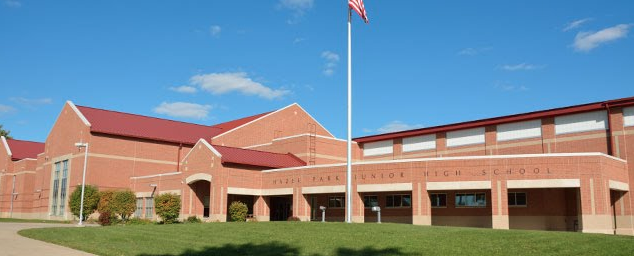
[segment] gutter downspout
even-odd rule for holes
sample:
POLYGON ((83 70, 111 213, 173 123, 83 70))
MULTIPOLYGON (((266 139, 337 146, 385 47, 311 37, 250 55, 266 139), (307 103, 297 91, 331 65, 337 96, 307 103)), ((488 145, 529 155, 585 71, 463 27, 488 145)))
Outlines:
POLYGON ((607 141, 608 145, 607 151, 608 155, 613 156, 614 156, 613 151, 614 153, 613 144, 613 135, 612 128, 611 115, 610 106, 608 102, 605 102, 604 104, 605 108, 607 111, 607 116, 608 136, 607 141))
POLYGON ((11 194, 10 211, 10 218, 12 218, 13 210, 13 206, 15 195, 15 188, 16 176, 14 173, 13 178, 11 194))
POLYGON ((178 151, 177 156, 177 170, 175 171, 180 172, 180 159, 182 147, 182 142, 181 144, 180 142, 178 151))

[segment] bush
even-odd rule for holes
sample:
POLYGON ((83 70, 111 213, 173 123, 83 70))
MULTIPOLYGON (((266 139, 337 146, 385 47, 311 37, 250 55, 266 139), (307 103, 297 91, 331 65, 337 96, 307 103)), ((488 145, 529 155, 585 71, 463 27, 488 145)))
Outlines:
POLYGON ((110 203, 110 207, 113 213, 119 215, 124 221, 128 219, 130 215, 132 215, 136 209, 136 195, 130 190, 125 190, 123 191, 115 191, 112 196, 112 200, 110 203))
POLYGON ((302 221, 298 218, 300 217, 292 216, 290 217, 289 218, 288 216, 287 221, 302 221))
POLYGON ((155 211, 158 216, 162 219, 164 224, 178 223, 177 219, 179 215, 181 207, 181 203, 180 196, 172 193, 166 193, 155 197, 155 211))
MULTIPOLYGON (((99 192, 97 187, 90 185, 86 185, 84 191, 83 219, 83 220, 87 220, 88 216, 95 212, 97 208, 100 198, 99 192)), ((69 206, 71 211, 75 216, 79 217, 80 213, 81 197, 81 186, 77 186, 70 196, 69 206)))
POLYGON ((238 222, 245 222, 247 217, 248 209, 247 205, 245 203, 238 201, 233 201, 229 207, 229 212, 231 220, 231 221, 238 222))
POLYGON ((185 221, 185 223, 202 223, 202 221, 196 216, 192 216, 188 217, 185 221))
POLYGON ((112 213, 105 211, 101 211, 98 219, 98 223, 103 226, 108 226, 114 224, 113 221, 114 218, 116 218, 112 213))
POLYGON ((99 213, 103 213, 107 212, 110 213, 114 212, 112 210, 111 203, 113 199, 114 191, 102 191, 104 192, 100 192, 100 199, 98 205, 97 210, 99 213))

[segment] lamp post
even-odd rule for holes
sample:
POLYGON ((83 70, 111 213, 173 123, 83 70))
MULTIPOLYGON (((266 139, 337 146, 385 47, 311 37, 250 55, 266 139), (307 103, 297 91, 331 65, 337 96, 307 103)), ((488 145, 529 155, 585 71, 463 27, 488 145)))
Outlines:
POLYGON ((85 155, 83 171, 82 180, 81 198, 80 201, 80 214, 79 218, 80 218, 78 225, 81 226, 83 225, 83 211, 84 199, 85 183, 86 171, 88 155, 89 145, 88 143, 83 143, 79 142, 74 145, 79 149, 86 147, 85 148, 85 155))

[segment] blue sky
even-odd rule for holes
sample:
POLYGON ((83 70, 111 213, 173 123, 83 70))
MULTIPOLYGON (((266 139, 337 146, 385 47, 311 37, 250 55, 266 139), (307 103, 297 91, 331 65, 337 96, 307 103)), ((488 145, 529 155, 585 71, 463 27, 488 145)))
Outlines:
MULTIPOLYGON (((276 109, 297 102, 338 137, 345 138, 346 120, 347 2, 342 0, 122 1, 62 1, 0 0, 0 122, 15 138, 44 141, 66 99, 82 105, 204 124, 212 124, 276 109)), ((630 32, 634 27, 634 1, 398 1, 365 0, 370 23, 366 25, 355 15, 353 22, 353 136, 361 136, 402 129, 438 125, 625 97, 634 96, 634 39, 630 32)))

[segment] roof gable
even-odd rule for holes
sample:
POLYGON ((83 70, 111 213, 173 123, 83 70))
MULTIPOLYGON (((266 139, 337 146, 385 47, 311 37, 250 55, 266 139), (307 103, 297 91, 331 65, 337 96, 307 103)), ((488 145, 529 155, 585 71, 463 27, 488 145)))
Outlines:
POLYGON ((285 154, 276 153, 261 151, 229 147, 224 146, 212 145, 222 156, 221 158, 223 163, 231 163, 274 168, 284 168, 304 166, 306 165, 306 163, 291 153, 285 154))

